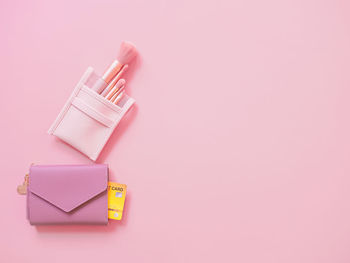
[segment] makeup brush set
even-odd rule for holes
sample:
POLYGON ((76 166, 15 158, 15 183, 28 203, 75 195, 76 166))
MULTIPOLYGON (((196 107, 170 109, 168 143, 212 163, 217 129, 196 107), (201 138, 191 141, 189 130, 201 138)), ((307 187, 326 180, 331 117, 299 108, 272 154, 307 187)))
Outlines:
POLYGON ((118 57, 109 67, 105 72, 102 77, 93 85, 92 90, 96 91, 99 94, 115 104, 118 104, 125 92, 124 92, 126 80, 121 78, 127 70, 129 66, 128 64, 135 58, 136 54, 136 49, 132 44, 124 41, 121 45, 118 57))
POLYGON ((125 90, 126 82, 123 76, 127 70, 130 62, 134 59, 137 53, 135 47, 131 44, 123 41, 117 59, 110 65, 102 76, 98 75, 93 68, 89 67, 83 75, 56 119, 50 128, 48 132, 56 136, 86 155, 91 159, 95 161, 120 121, 133 104, 134 100, 127 95, 125 90))
MULTIPOLYGON (((17 193, 27 196, 27 218, 31 225, 54 224, 107 224, 109 219, 121 220, 126 192, 126 185, 108 182, 109 172, 107 164, 94 164, 92 165, 32 165, 22 184, 17 187, 17 193)), ((88 68, 82 76, 54 122, 48 131, 90 158, 95 161, 120 121, 136 101, 127 95, 125 87, 126 83, 123 77, 128 68, 130 63, 135 57, 137 53, 135 48, 131 43, 123 42, 116 60, 110 65, 102 76, 98 75, 92 67, 88 68)))

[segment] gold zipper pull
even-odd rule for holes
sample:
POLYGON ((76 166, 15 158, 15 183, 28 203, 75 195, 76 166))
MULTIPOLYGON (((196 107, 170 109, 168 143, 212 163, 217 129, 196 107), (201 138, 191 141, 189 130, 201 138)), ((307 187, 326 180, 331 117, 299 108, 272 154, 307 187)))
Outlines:
POLYGON ((27 191, 27 188, 29 179, 29 175, 27 173, 24 178, 24 181, 22 185, 18 185, 17 190, 18 194, 25 195, 26 195, 27 191))

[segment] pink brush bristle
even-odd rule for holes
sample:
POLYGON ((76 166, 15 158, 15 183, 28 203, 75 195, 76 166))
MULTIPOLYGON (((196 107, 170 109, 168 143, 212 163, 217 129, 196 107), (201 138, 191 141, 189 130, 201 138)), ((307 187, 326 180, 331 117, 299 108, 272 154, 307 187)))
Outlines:
POLYGON ((124 41, 122 44, 121 44, 119 53, 117 58, 119 62, 125 65, 125 64, 129 64, 136 56, 137 55, 137 51, 134 45, 129 42, 124 41))

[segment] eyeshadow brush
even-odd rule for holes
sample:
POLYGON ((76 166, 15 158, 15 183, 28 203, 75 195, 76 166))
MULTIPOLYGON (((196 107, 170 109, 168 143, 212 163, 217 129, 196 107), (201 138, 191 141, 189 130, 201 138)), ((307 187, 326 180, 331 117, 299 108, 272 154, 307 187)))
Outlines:
POLYGON ((111 100, 111 99, 118 91, 120 89, 125 85, 126 81, 124 79, 120 79, 111 90, 105 97, 107 100, 111 100))
POLYGON ((101 95, 105 97, 113 88, 119 80, 125 71, 127 70, 128 66, 129 65, 124 65, 122 68, 112 80, 108 85, 103 91, 101 94, 101 95))
POLYGON ((114 102, 118 96, 122 93, 124 93, 125 87, 125 85, 124 85, 118 89, 118 91, 114 94, 113 95, 110 100, 112 102, 114 102))
POLYGON ((115 98, 116 99, 112 102, 117 105, 119 101, 123 98, 125 91, 123 91, 115 98))

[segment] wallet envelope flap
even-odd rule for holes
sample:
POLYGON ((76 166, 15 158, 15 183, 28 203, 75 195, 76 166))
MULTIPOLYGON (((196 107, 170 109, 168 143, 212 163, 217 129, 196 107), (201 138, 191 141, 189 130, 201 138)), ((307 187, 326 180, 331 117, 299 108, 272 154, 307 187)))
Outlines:
POLYGON ((103 164, 99 164, 97 165, 54 165, 50 166, 40 165, 35 165, 30 168, 28 190, 32 193, 36 195, 64 211, 69 212, 85 203, 101 193, 107 190, 108 180, 108 166, 103 164))

